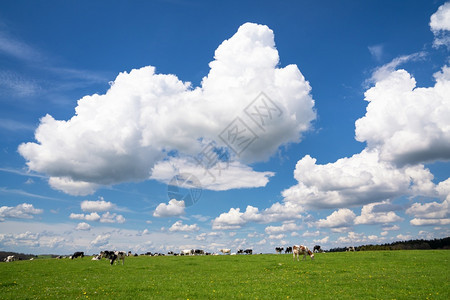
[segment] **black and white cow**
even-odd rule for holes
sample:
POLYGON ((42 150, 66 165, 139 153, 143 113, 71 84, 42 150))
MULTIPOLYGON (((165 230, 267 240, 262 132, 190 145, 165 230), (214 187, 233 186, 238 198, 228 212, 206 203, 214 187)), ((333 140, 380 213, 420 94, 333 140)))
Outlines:
POLYGON ((194 255, 204 255, 204 250, 199 249, 195 249, 194 251, 194 255))
POLYGON ((245 254, 250 255, 254 252, 253 251, 252 249, 247 249, 243 251, 245 254))
POLYGON ((122 251, 102 251, 100 254, 100 255, 103 259, 103 257, 110 259, 110 265, 114 265, 112 264, 116 261, 122 260, 122 265, 124 264, 124 260, 126 255, 126 253, 122 251))
POLYGON ((186 249, 181 251, 181 255, 187 255, 189 256, 194 254, 194 250, 192 249, 186 249))
POLYGON ((284 249, 283 247, 276 247, 275 249, 277 254, 281 254, 284 249))
POLYGON ((315 245, 313 249, 313 252, 318 253, 322 252, 321 246, 319 245, 315 245))
POLYGON ((243 249, 239 249, 237 252, 237 254, 243 254, 244 252, 244 250, 243 249))
POLYGON ((72 259, 80 257, 83 258, 84 256, 84 252, 75 252, 70 258, 72 259))
POLYGON ((291 253, 292 253, 292 247, 288 246, 290 247, 286 247, 285 252, 286 254, 291 253))

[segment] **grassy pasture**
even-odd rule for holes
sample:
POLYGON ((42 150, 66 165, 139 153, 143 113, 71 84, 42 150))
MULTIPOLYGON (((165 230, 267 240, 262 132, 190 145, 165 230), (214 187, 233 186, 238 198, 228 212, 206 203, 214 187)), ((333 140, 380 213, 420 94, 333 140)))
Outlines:
POLYGON ((0 264, 0 299, 86 299, 90 298, 119 299, 226 299, 234 298, 249 299, 378 299, 450 299, 450 250, 412 251, 386 251, 330 253, 316 254, 316 259, 297 262, 293 262, 291 255, 277 255, 273 254, 245 256, 150 257, 143 256, 126 258, 125 265, 110 266, 108 261, 91 261, 89 257, 72 260, 66 259, 39 259, 0 264))

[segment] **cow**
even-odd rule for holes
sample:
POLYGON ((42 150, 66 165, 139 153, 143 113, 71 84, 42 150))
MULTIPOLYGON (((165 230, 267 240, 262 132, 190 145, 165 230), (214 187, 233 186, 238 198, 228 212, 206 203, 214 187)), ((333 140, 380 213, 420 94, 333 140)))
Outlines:
POLYGON ((230 254, 231 253, 231 249, 220 249, 219 251, 224 254, 230 254))
POLYGON ((194 250, 192 249, 186 249, 181 251, 181 255, 189 255, 189 256, 194 254, 194 250))
POLYGON ((346 252, 355 252, 356 251, 355 248, 356 247, 350 246, 346 248, 346 252))
POLYGON ((204 255, 204 250, 199 249, 195 249, 194 251, 194 255, 204 255))
POLYGON ((17 260, 15 256, 13 255, 9 255, 11 256, 7 256, 4 260, 6 262, 12 262, 17 260))
POLYGON ((132 256, 132 252, 130 251, 128 251, 127 256, 132 256))
POLYGON ((124 265, 124 261, 126 254, 125 252, 121 251, 102 251, 100 254, 101 258, 105 257, 106 258, 110 259, 110 265, 114 265, 112 264, 116 261, 122 260, 122 265, 124 265))
POLYGON ((84 256, 84 252, 75 252, 70 258, 72 259, 80 257, 83 258, 84 256))
POLYGON ((97 261, 95 260, 100 260, 101 259, 101 255, 93 255, 92 259, 90 260, 97 261))
POLYGON ((244 249, 244 253, 248 255, 251 255, 253 251, 252 249, 246 249, 245 251, 244 249))
POLYGON ((321 246, 319 245, 315 245, 313 249, 313 252, 316 253, 321 253, 322 251, 321 246))
POLYGON ((281 254, 284 249, 283 247, 276 247, 275 249, 277 254, 281 254))
POLYGON ((237 252, 237 254, 243 254, 244 252, 244 250, 243 249, 239 249, 237 252))
POLYGON ((285 253, 287 253, 285 254, 292 253, 292 247, 288 247, 285 249, 285 253))
POLYGON ((313 261, 314 257, 314 253, 309 250, 306 246, 300 245, 294 245, 293 248, 293 259, 294 261, 296 256, 298 261, 299 261, 299 256, 302 255, 303 255, 303 259, 301 260, 305 260, 306 259, 306 255, 309 255, 313 261))

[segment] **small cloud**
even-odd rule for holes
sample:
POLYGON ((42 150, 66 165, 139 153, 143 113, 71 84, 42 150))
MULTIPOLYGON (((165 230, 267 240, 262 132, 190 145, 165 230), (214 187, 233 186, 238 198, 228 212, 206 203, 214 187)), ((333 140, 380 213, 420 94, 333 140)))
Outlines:
POLYGON ((169 231, 174 232, 189 232, 196 231, 200 230, 200 229, 197 224, 187 225, 188 224, 183 224, 181 220, 180 220, 176 222, 169 228, 169 231))
POLYGON ((153 214, 154 217, 168 217, 179 216, 185 214, 185 204, 183 200, 179 201, 175 200, 177 199, 171 199, 168 204, 162 203, 159 204, 156 208, 153 214))
POLYGON ((86 200, 81 203, 81 209, 86 212, 102 212, 114 209, 115 205, 110 202, 104 201, 103 197, 100 197, 100 200, 96 201, 92 201, 86 200))
POLYGON ((91 227, 88 223, 84 222, 82 222, 78 224, 77 225, 75 229, 78 230, 84 231, 88 231, 92 228, 91 227))
POLYGON ((369 46, 368 48, 370 53, 377 61, 381 61, 382 60, 383 52, 383 45, 375 45, 373 46, 369 46))

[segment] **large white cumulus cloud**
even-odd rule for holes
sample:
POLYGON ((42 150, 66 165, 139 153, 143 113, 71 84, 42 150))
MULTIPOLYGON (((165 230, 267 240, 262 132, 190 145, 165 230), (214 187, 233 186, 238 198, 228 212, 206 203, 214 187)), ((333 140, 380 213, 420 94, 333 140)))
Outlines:
POLYGON ((235 35, 221 44, 215 52, 214 60, 210 64, 210 73, 203 79, 200 87, 193 88, 189 82, 182 82, 174 75, 157 74, 154 67, 149 66, 119 74, 106 94, 86 96, 79 100, 73 117, 68 120, 55 120, 50 114, 43 117, 35 134, 36 141, 19 145, 19 152, 26 159, 29 169, 49 175, 52 187, 73 194, 89 194, 100 186, 135 180, 149 179, 152 167, 170 151, 191 155, 197 155, 207 143, 213 141, 219 146, 227 146, 218 137, 219 133, 238 116, 253 129, 258 137, 240 156, 242 162, 251 162, 267 159, 282 144, 300 141, 302 133, 310 128, 311 121, 315 119, 314 102, 310 95, 310 86, 295 64, 278 69, 279 57, 274 42, 273 32, 266 26, 247 23, 240 27, 235 35), (280 109, 282 116, 262 130, 249 118, 245 118, 244 109, 263 91, 280 109))
POLYGON ((352 206, 357 206, 380 201, 390 198, 395 198, 402 195, 431 195, 435 193, 434 186, 432 182, 433 176, 423 165, 410 166, 401 168, 397 168, 388 162, 380 161, 378 151, 370 151, 366 149, 352 157, 340 159, 333 163, 323 165, 317 164, 315 159, 307 155, 298 161, 293 175, 299 183, 283 191, 284 200, 311 208, 340 208, 352 206))
POLYGON ((435 74, 436 83, 433 87, 425 88, 417 88, 414 78, 404 70, 393 71, 385 78, 379 81, 365 93, 365 100, 369 101, 366 114, 363 118, 356 121, 356 140, 366 142, 369 148, 376 148, 380 150, 380 157, 384 160, 392 162, 398 165, 413 164, 437 160, 450 160, 450 99, 450 67, 444 66, 441 72, 435 74))

